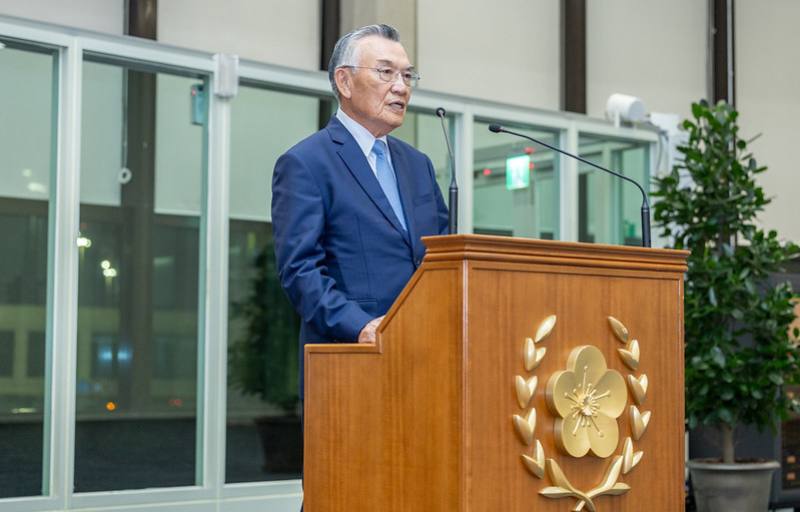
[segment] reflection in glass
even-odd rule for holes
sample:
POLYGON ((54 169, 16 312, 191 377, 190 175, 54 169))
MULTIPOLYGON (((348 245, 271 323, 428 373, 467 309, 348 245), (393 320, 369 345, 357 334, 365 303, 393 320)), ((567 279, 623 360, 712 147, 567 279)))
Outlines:
MULTIPOLYGON (((641 217, 640 210, 642 202, 641 193, 634 185, 580 162, 579 167, 579 193, 578 200, 579 224, 579 241, 586 242, 633 245, 641 245, 641 217)), ((579 155, 586 159, 638 181, 646 190, 649 179, 649 147, 647 143, 582 134, 579 138, 579 155)))
MULTIPOLYGON (((520 138, 509 135, 488 132, 489 123, 477 121, 474 126, 473 215, 474 233, 549 239, 558 239, 558 158, 554 158, 553 151, 520 138)), ((557 132, 549 131, 504 123, 508 127, 553 145, 558 145, 557 132)))
POLYGON ((45 336, 47 320, 48 245, 51 181, 54 165, 55 125, 56 57, 52 50, 3 39, 0 54, 0 188, 0 239, 4 240, 0 268, 0 498, 41 495, 43 491, 43 431, 45 395, 45 336))
POLYGON ((75 464, 75 491, 80 492, 195 485, 198 472, 196 456, 197 407, 198 307, 200 261, 200 218, 204 136, 203 117, 192 116, 192 88, 203 87, 204 79, 125 67, 88 60, 84 62, 79 271, 79 289, 75 464))
POLYGON ((330 102, 311 97, 274 91, 252 86, 242 86, 232 106, 231 137, 229 290, 228 371, 226 478, 228 483, 299 478, 302 465, 302 433, 300 423, 299 382, 299 321, 280 286, 275 263, 270 213, 272 172, 276 159, 290 147, 318 129, 321 120, 327 125, 331 109, 330 102))

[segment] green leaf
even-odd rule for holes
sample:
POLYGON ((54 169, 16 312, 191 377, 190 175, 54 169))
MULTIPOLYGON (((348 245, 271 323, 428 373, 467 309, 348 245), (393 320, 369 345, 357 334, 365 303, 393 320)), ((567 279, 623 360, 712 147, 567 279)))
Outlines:
POLYGON ((711 304, 711 305, 716 307, 718 305, 717 300, 716 293, 713 287, 708 289, 708 299, 711 304))
POLYGON ((769 380, 775 384, 775 385, 779 386, 783 385, 784 381, 783 377, 780 374, 772 373, 768 375, 769 380))
POLYGON ((712 359, 717 365, 721 367, 725 367, 726 361, 725 356, 722 351, 718 346, 711 347, 711 355, 712 359))

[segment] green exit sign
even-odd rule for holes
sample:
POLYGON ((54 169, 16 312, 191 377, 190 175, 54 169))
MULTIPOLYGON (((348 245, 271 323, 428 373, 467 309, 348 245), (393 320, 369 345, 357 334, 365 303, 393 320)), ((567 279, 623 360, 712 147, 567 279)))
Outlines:
POLYGON ((529 155, 520 155, 522 156, 511 157, 506 160, 506 186, 508 190, 514 190, 526 188, 530 186, 530 167, 531 159, 529 155))

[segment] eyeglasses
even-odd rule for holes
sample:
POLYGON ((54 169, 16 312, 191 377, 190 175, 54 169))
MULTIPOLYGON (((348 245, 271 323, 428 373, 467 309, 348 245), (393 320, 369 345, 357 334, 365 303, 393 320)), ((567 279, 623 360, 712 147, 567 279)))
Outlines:
POLYGON ((389 67, 384 67, 376 68, 363 66, 347 65, 343 65, 338 67, 361 69, 369 69, 377 72, 379 78, 384 82, 391 83, 396 81, 399 75, 405 85, 411 87, 417 87, 420 76, 417 72, 410 70, 398 71, 389 67))

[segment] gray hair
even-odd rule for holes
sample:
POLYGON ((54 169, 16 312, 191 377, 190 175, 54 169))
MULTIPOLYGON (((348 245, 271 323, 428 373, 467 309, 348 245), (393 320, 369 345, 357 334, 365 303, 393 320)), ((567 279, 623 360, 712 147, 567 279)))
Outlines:
POLYGON ((335 81, 335 72, 337 68, 347 65, 359 65, 356 61, 356 56, 357 42, 362 39, 372 36, 378 36, 393 41, 399 42, 400 37, 398 31, 394 28, 385 24, 373 24, 357 29, 345 35, 338 40, 334 48, 329 62, 328 69, 329 80, 334 94, 338 100, 340 97, 339 91, 335 81))

